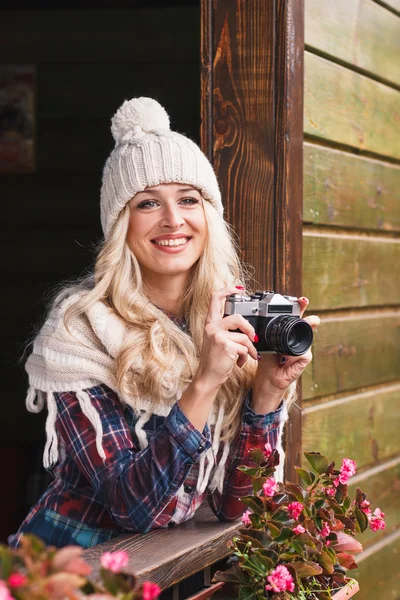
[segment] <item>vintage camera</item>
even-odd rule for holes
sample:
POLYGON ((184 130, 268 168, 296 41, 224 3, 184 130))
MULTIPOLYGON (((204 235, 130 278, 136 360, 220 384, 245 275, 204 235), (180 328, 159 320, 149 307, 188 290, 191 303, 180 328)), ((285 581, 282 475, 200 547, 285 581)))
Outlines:
POLYGON ((291 356, 299 356, 307 352, 313 342, 313 332, 311 326, 304 320, 300 318, 300 305, 297 298, 292 296, 284 296, 272 291, 257 291, 249 297, 244 293, 236 293, 227 297, 225 305, 224 316, 235 314, 241 314, 254 328, 259 340, 255 345, 258 351, 273 352, 291 356))

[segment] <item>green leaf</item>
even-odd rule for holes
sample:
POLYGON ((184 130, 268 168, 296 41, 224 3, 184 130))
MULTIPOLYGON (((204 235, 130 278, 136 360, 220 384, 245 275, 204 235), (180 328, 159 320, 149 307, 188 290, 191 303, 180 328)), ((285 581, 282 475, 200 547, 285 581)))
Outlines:
POLYGON ((252 480, 252 482, 253 492, 255 496, 262 488, 265 481, 265 478, 263 477, 253 477, 252 480))
POLYGON ((261 464, 265 462, 265 456, 261 449, 253 449, 249 454, 250 456, 254 461, 258 468, 261 464))
POLYGON ((241 530, 241 534, 240 539, 247 544, 249 542, 251 542, 253 548, 263 548, 263 545, 260 540, 252 536, 248 535, 248 530, 241 530), (246 533, 242 533, 242 531, 244 532, 246 533))
POLYGON ((336 518, 344 524, 345 528, 349 529, 351 531, 355 531, 356 528, 354 523, 350 518, 343 515, 338 515, 336 518))
POLYGON ((238 600, 250 600, 254 599, 254 591, 252 587, 248 586, 241 586, 239 590, 238 600))
POLYGON ((280 529, 272 522, 271 521, 267 521, 266 524, 266 526, 268 530, 272 537, 272 538, 276 538, 280 533, 280 529))
POLYGON ((253 512, 257 514, 263 514, 264 512, 264 505, 263 501, 260 497, 256 496, 247 496, 241 498, 241 502, 252 509, 253 512))
POLYGON ((303 481, 308 485, 312 485, 312 484, 315 480, 315 475, 311 472, 306 470, 299 467, 295 467, 295 469, 298 474, 303 481))
POLYGON ((277 537, 274 537, 274 542, 279 543, 285 542, 286 541, 293 537, 293 533, 292 529, 287 527, 283 527, 280 533, 277 537))
POLYGON ((318 452, 305 452, 304 455, 307 460, 315 472, 319 474, 324 474, 328 468, 329 462, 327 458, 318 452))
POLYGON ((351 500, 350 496, 346 496, 346 497, 343 501, 343 507, 346 512, 349 508, 351 504, 351 500))
POLYGON ((304 492, 300 486, 294 483, 285 483, 284 489, 286 492, 294 496, 295 500, 300 502, 303 503, 304 499, 304 492))
POLYGON ((322 573, 322 569, 320 565, 312 561, 302 562, 294 561, 289 564, 295 571, 298 578, 310 577, 313 576, 318 575, 322 573))
POLYGON ((367 529, 368 525, 368 519, 366 514, 356 505, 354 513, 355 513, 355 517, 356 517, 360 532, 362 533, 367 529))
POLYGON ((237 469, 242 472, 252 477, 257 475, 259 471, 259 469, 254 467, 239 466, 237 469))
POLYGON ((229 583, 240 584, 247 583, 246 577, 237 563, 234 563, 228 570, 224 571, 217 571, 214 575, 212 579, 212 583, 223 581, 229 583))
POLYGON ((328 554, 324 548, 318 558, 318 561, 320 564, 328 574, 332 574, 334 571, 334 562, 329 554, 329 552, 328 554))
POLYGON ((287 511, 283 510, 282 510, 278 508, 278 509, 274 511, 271 515, 271 516, 275 521, 282 522, 286 522, 290 521, 290 519, 287 511))
POLYGON ((245 529, 247 530, 242 530, 244 531, 246 535, 256 538, 262 545, 264 548, 268 548, 271 543, 272 543, 272 539, 271 535, 267 532, 262 530, 252 529, 245 529))

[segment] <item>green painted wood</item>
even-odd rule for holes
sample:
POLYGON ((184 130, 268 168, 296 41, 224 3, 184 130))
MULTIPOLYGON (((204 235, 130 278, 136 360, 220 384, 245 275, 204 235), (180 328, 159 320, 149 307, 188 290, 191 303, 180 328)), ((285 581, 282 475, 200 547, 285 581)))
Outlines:
POLYGON ((361 307, 399 304, 399 286, 397 278, 393 277, 393 266, 400 264, 400 239, 371 237, 367 236, 316 233, 311 229, 307 229, 303 236, 303 293, 310 299, 310 310, 334 309, 352 307, 361 307))
POLYGON ((400 159, 400 92, 357 73, 306 51, 305 55, 304 108, 304 130, 306 134, 382 155, 400 159))
POLYGON ((172 127, 185 131, 190 121, 194 121, 198 128, 200 99, 199 90, 200 86, 198 56, 192 61, 185 60, 166 63, 162 55, 162 47, 159 46, 159 58, 151 63, 137 62, 125 62, 122 55, 120 62, 72 63, 61 64, 57 63, 39 64, 37 71, 39 93, 37 107, 38 118, 66 118, 70 117, 101 118, 108 115, 111 117, 124 100, 137 96, 154 97, 163 105, 171 116, 172 127), (184 99, 180 93, 171 94, 171 90, 179 89, 185 80, 185 88, 184 99))
POLYGON ((397 600, 400 596, 400 572, 399 565, 400 543, 400 535, 390 543, 382 548, 378 543, 377 553, 370 554, 368 551, 368 558, 359 563, 359 568, 350 572, 352 576, 359 582, 360 587, 360 591, 356 597, 359 600, 397 600))
POLYGON ((323 319, 315 335, 315 341, 313 347, 313 361, 302 377, 303 391, 303 400, 309 399, 366 387, 396 380, 399 376, 400 328, 400 312, 389 312, 385 311, 346 317, 328 318, 323 319))
MULTIPOLYGON (((183 6, 154 9, 65 10, 28 10, 2 11, 0 30, 2 39, 2 63, 44 63, 48 62, 65 63, 124 61, 131 62, 135 61, 147 63, 150 70, 152 61, 187 61, 198 60, 200 41, 199 8, 183 6)), ((108 85, 106 80, 104 86, 108 85)))
POLYGON ((400 524, 400 461, 398 459, 376 469, 369 470, 359 476, 354 477, 351 481, 355 480, 349 487, 349 493, 354 497, 357 486, 366 494, 373 510, 378 507, 385 513, 386 529, 373 532, 369 529, 365 531, 359 539, 365 548, 381 539, 399 528, 400 524))
POLYGON ((317 450, 326 455, 340 465, 343 458, 347 456, 355 460, 359 468, 364 468, 375 463, 389 458, 400 452, 400 437, 398 433, 400 426, 400 414, 398 408, 400 400, 400 384, 386 389, 380 389, 342 398, 338 401, 334 401, 305 408, 303 412, 303 451, 317 450))
POLYGON ((400 167, 392 164, 363 157, 306 142, 304 146, 304 197, 303 218, 305 222, 361 229, 396 231, 400 231, 400 167))
POLYGON ((397 58, 400 54, 400 21, 398 17, 372 0, 336 0, 332 2, 328 0, 305 0, 305 41, 307 45, 320 51, 396 84, 400 86, 400 62, 397 58))

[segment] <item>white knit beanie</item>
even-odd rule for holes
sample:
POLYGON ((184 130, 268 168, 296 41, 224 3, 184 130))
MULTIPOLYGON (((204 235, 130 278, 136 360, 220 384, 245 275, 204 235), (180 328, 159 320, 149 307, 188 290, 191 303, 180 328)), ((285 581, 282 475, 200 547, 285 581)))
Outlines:
POLYGON ((214 170, 207 158, 193 141, 178 133, 170 130, 169 117, 165 110, 155 99, 141 97, 125 101, 113 117, 111 129, 116 144, 104 167, 101 192, 101 221, 104 234, 107 238, 123 207, 138 193, 149 187, 165 183, 182 183, 191 185, 199 190, 204 198, 210 202, 221 216, 223 212, 220 192, 214 170))

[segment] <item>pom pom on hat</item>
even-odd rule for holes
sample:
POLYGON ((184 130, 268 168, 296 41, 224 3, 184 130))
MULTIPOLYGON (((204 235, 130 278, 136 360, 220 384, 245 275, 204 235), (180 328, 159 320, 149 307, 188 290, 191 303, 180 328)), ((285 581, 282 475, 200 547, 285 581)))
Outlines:
POLYGON ((132 135, 138 135, 155 132, 169 130, 170 126, 169 116, 163 107, 154 99, 144 97, 140 97, 125 101, 116 113, 112 119, 111 131, 116 142, 118 143, 130 141, 132 135))

